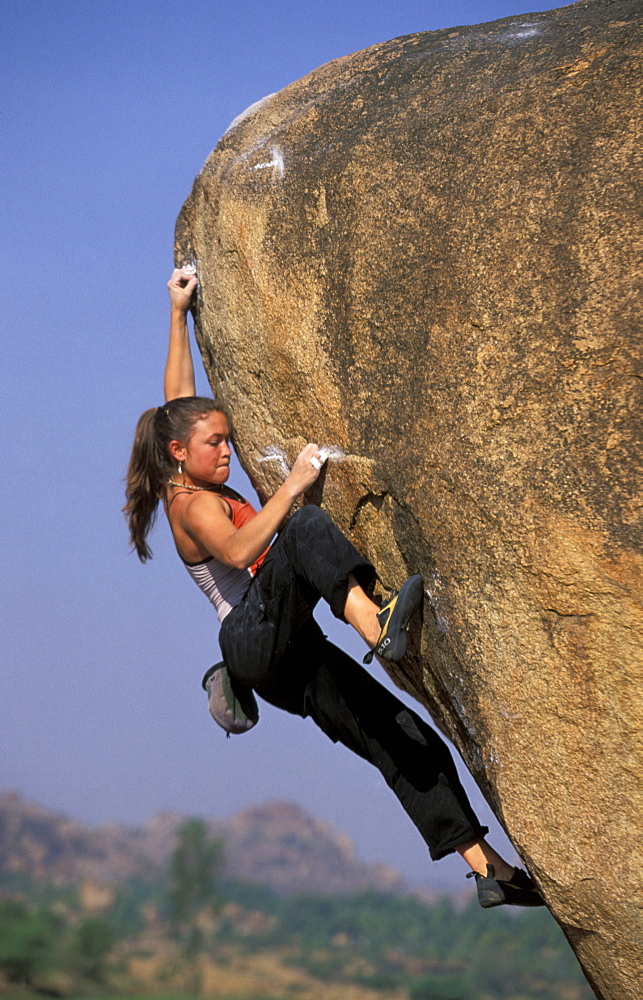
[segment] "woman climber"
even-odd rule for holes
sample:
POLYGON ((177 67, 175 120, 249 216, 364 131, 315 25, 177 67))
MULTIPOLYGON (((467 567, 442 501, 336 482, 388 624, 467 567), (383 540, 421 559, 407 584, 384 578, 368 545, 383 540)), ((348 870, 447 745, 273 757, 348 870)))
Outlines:
POLYGON ((426 842, 434 861, 456 850, 472 869, 482 907, 510 904, 536 907, 544 902, 527 873, 508 864, 484 839, 487 828, 480 825, 460 782, 450 752, 441 737, 321 633, 312 613, 322 597, 337 618, 350 624, 378 657, 398 662, 405 655, 409 622, 423 599, 422 577, 412 575, 381 608, 371 598, 376 572, 319 507, 305 504, 283 524, 296 500, 317 480, 325 456, 314 442, 302 449, 283 484, 258 512, 227 485, 231 461, 230 428, 225 408, 218 400, 196 396, 187 317, 197 280, 192 268, 176 269, 168 282, 171 310, 169 349, 165 373, 165 404, 144 412, 138 423, 128 471, 125 509, 132 545, 142 562, 152 556, 146 540, 161 500, 169 521, 177 551, 188 571, 215 607, 221 622, 220 643, 230 681, 239 688, 251 689, 268 702, 291 713, 310 718, 335 742, 339 741, 378 768, 426 842))

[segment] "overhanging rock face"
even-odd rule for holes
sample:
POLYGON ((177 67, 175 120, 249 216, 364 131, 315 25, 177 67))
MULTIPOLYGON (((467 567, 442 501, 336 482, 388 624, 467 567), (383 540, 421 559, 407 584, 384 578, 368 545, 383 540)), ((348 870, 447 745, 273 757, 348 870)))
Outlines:
POLYGON ((308 439, 333 445, 344 453, 328 466, 315 497, 375 564, 384 587, 399 585, 409 572, 422 571, 428 588, 423 627, 394 679, 426 704, 437 723, 454 740, 543 890, 599 997, 616 1000, 643 996, 641 982, 641 785, 641 560, 635 470, 640 417, 641 366, 637 359, 637 185, 640 180, 640 2, 593 0, 547 13, 396 39, 326 65, 250 110, 224 136, 197 179, 177 225, 177 262, 198 261, 201 285, 197 319, 200 344, 212 385, 230 407, 240 456, 261 496, 271 493, 284 475, 280 452, 291 459, 308 439))

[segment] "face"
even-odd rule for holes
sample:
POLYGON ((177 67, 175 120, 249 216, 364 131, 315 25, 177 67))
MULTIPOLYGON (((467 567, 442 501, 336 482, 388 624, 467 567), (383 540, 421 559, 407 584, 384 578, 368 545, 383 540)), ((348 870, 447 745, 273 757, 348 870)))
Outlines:
POLYGON ((226 416, 218 411, 213 411, 196 421, 191 435, 183 450, 183 457, 176 455, 181 459, 185 476, 197 485, 206 483, 219 484, 225 483, 229 476, 231 449, 229 445, 230 429, 226 416))

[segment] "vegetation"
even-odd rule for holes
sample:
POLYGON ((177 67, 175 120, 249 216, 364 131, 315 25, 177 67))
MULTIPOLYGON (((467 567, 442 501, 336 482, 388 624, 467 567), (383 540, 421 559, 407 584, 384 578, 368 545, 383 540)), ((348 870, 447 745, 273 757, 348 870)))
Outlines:
POLYGON ((23 903, 9 899, 0 902, 0 968, 10 982, 30 983, 35 977, 44 975, 57 963, 57 937, 60 921, 50 912, 41 908, 31 909, 23 903))
MULTIPOLYGON (((389 990, 407 988, 409 1000, 552 1000, 564 996, 572 1000, 592 997, 575 959, 554 919, 544 910, 519 912, 509 910, 481 911, 475 899, 464 909, 457 909, 448 898, 431 907, 414 898, 394 898, 367 892, 357 897, 304 897, 264 900, 264 913, 269 907, 276 920, 270 929, 245 938, 245 948, 288 949, 289 960, 317 978, 364 985, 372 989, 389 990)), ((220 927, 221 940, 234 936, 234 926, 220 927)))
POLYGON ((207 996, 216 982, 219 1000, 229 988, 229 997, 268 1000, 305 1000, 313 994, 335 1000, 350 986, 353 997, 405 1000, 591 1000, 591 993, 558 926, 546 911, 481 910, 475 900, 460 910, 447 897, 432 907, 413 897, 398 898, 370 892, 350 897, 302 896, 284 899, 264 887, 219 879, 222 847, 208 838, 204 823, 190 821, 183 829, 165 878, 155 883, 135 879, 93 902, 94 913, 81 892, 17 883, 0 885, 0 995, 29 997, 28 989, 50 995, 112 999, 121 996, 154 992, 154 1000, 207 996))
POLYGON ((178 841, 170 862, 170 877, 169 904, 171 927, 175 935, 184 941, 188 953, 195 953, 204 943, 203 914, 209 912, 213 914, 216 909, 216 879, 222 855, 222 844, 209 836, 206 823, 200 819, 194 818, 185 823, 178 833, 178 841))

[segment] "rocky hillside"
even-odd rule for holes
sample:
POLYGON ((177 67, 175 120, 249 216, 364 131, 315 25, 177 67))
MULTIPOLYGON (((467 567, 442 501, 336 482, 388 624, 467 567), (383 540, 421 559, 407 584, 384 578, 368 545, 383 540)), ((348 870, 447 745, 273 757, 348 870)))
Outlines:
MULTIPOLYGON (((139 828, 110 824, 94 827, 26 801, 15 792, 0 794, 0 873, 23 873, 32 879, 62 883, 88 880, 95 883, 116 882, 136 876, 151 877, 166 863, 173 849, 177 831, 188 817, 168 813, 157 815, 139 828)), ((319 892, 336 894, 351 893, 370 888, 394 893, 403 890, 403 879, 391 868, 362 862, 357 858, 351 841, 295 805, 288 803, 268 803, 244 811, 227 820, 212 820, 209 824, 212 835, 225 842, 225 874, 267 885, 281 893, 319 892)))

